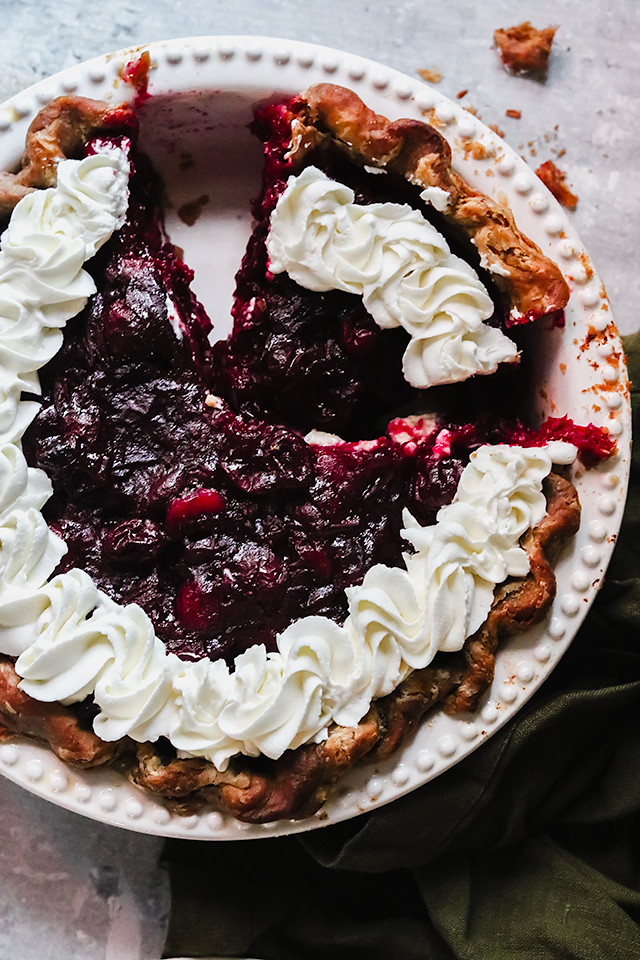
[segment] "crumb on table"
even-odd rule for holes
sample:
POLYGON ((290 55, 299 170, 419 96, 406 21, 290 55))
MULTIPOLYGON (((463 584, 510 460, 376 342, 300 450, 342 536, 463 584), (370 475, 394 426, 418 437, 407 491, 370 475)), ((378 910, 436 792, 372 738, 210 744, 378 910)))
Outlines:
POLYGON ((438 83, 443 79, 443 75, 438 69, 433 68, 431 69, 421 69, 417 70, 417 74, 422 77, 422 79, 429 83, 438 83))
POLYGON ((497 29, 494 33, 494 40, 498 48, 503 64, 509 69, 515 72, 529 72, 546 75, 551 47, 557 27, 553 26, 538 30, 532 26, 531 21, 526 21, 516 26, 504 29, 497 29))

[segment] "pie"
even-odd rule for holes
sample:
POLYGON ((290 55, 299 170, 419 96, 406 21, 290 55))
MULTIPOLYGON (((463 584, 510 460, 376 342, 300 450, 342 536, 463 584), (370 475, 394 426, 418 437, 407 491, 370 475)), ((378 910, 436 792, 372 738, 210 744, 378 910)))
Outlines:
POLYGON ((320 83, 294 99, 260 108, 253 124, 266 149, 262 192, 254 204, 255 226, 237 276, 233 333, 213 344, 210 320, 190 289, 192 274, 164 233, 158 181, 136 142, 132 110, 69 97, 52 102, 30 127, 22 169, 0 180, 4 210, 16 205, 0 256, 3 429, 0 535, 0 718, 6 731, 44 738, 61 758, 80 765, 116 764, 135 782, 186 811, 210 803, 250 823, 305 816, 318 809, 341 774, 356 762, 388 756, 398 749, 428 710, 438 705, 454 714, 475 710, 491 682, 498 642, 544 618, 555 593, 552 560, 579 526, 580 508, 568 468, 577 455, 587 465, 614 452, 607 432, 557 417, 536 428, 527 423, 533 374, 527 358, 527 330, 561 322, 569 291, 559 269, 518 229, 509 211, 471 189, 453 169, 447 140, 427 123, 377 117, 350 90, 320 83))

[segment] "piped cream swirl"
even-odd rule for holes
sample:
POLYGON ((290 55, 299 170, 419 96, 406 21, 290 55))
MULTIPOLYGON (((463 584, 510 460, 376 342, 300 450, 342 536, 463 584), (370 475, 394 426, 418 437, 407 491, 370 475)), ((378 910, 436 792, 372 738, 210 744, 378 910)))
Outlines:
POLYGON ((61 327, 83 308, 88 298, 95 290, 94 282, 82 266, 123 222, 127 204, 129 165, 125 149, 106 146, 98 152, 80 161, 62 160, 57 167, 57 187, 35 191, 22 199, 17 205, 2 239, 0 254, 0 389, 10 393, 17 383, 27 391, 32 385, 31 375, 55 355, 62 342, 61 327))
POLYGON ((356 204, 354 192, 310 165, 297 176, 291 176, 273 212, 267 242, 271 273, 285 272, 300 285, 314 291, 341 290, 362 296, 366 308, 380 328, 403 327, 411 337, 403 362, 404 377, 416 388, 454 382, 476 375, 494 372, 500 364, 517 358, 517 346, 500 331, 483 323, 493 315, 493 303, 479 278, 470 266, 451 253, 443 236, 417 211, 409 206, 392 203, 356 204))
POLYGON ((43 590, 66 548, 63 542, 49 530, 40 512, 51 493, 51 484, 43 472, 27 467, 20 446, 21 437, 38 410, 36 401, 21 399, 22 390, 36 396, 40 391, 36 371, 54 355, 62 343, 62 326, 82 308, 96 287, 83 265, 124 221, 128 199, 128 150, 106 145, 86 159, 61 161, 57 169, 57 187, 31 192, 17 204, 1 242, 0 261, 0 625, 3 652, 17 657, 33 642, 34 623, 50 603, 43 590))

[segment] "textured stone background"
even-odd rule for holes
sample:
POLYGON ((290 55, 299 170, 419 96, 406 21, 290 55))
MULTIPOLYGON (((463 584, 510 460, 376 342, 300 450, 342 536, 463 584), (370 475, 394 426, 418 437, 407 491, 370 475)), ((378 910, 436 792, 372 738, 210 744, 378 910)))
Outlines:
MULTIPOLYGON (((640 294, 638 255, 640 196, 638 171, 640 79, 640 4, 635 0, 489 0, 398 0, 394 3, 358 0, 146 0, 136 3, 118 0, 103 5, 91 0, 0 0, 0 101, 41 78, 96 55, 127 46, 170 37, 217 34, 267 35, 307 40, 365 55, 411 74, 421 68, 436 68, 444 75, 438 89, 452 97, 466 89, 465 104, 474 107, 483 121, 501 126, 509 143, 534 165, 565 152, 558 161, 580 200, 573 220, 607 288, 620 329, 625 333, 640 327, 635 310, 640 294), (493 29, 527 20, 538 26, 559 24, 548 81, 543 84, 505 74, 492 47, 493 29), (521 120, 505 117, 506 109, 521 110, 521 120)), ((99 825, 49 805, 8 782, 0 780, 0 960, 155 960, 160 956, 168 901, 164 877, 157 863, 162 841, 99 825)))

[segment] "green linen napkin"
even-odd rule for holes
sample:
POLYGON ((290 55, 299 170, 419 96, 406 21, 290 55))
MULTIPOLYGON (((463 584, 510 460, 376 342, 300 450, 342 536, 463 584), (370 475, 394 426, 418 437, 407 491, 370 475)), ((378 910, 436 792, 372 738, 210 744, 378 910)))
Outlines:
MULTIPOLYGON (((170 875, 172 906, 164 957, 216 955, 281 960, 340 958, 379 960, 547 960, 638 960, 640 953, 640 568, 636 555, 640 538, 640 455, 636 447, 625 520, 607 578, 586 621, 559 666, 519 714, 483 746, 446 773, 400 800, 354 820, 294 837, 224 843, 169 840, 164 859, 170 875)), ((632 379, 640 385, 640 338, 640 334, 625 340, 632 379)), ((640 421, 640 394, 633 394, 634 426, 640 421)))

